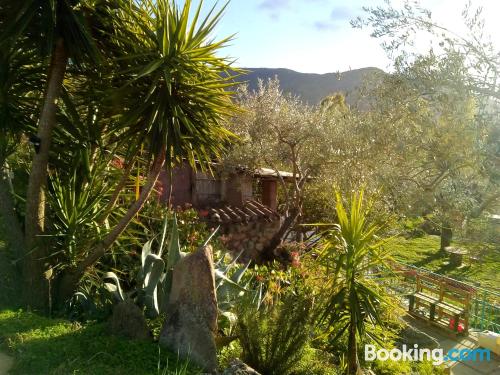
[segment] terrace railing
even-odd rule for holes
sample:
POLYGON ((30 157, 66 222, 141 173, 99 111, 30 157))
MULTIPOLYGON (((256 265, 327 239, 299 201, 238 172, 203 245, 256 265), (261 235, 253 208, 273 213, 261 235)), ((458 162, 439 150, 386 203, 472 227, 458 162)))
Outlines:
POLYGON ((403 297, 415 292, 416 283, 415 279, 417 274, 427 275, 437 280, 445 281, 449 284, 471 292, 472 296, 469 308, 469 315, 470 329, 480 331, 487 330, 500 333, 500 293, 475 285, 471 282, 454 279, 446 276, 437 274, 431 271, 411 265, 400 262, 393 262, 391 266, 393 274, 375 278, 381 282, 392 294, 403 297))

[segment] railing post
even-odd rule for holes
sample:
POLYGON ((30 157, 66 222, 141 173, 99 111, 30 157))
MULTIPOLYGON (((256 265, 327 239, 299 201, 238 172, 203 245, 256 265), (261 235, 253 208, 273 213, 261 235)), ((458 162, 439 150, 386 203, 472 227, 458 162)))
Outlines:
POLYGON ((474 320, 473 327, 476 328, 478 327, 479 308, 479 301, 477 297, 477 295, 474 299, 474 320))
POLYGON ((485 330, 484 329, 485 317, 486 297, 487 299, 486 293, 484 290, 482 294, 483 295, 482 302, 481 320, 481 331, 485 330))

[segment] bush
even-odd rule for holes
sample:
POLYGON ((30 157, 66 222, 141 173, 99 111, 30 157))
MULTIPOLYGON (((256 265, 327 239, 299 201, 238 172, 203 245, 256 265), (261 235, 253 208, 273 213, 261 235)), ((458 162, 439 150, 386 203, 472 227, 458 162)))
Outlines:
POLYGON ((334 365, 335 358, 332 354, 322 350, 315 349, 308 345, 305 349, 301 360, 294 368, 292 372, 293 375, 335 375, 343 373, 339 368, 340 367, 334 365))
POLYGON ((372 369, 377 375, 404 375, 408 374, 408 375, 412 373, 412 369, 410 363, 406 361, 392 361, 394 360, 380 361, 377 360, 373 362, 372 369))
POLYGON ((444 365, 435 365, 430 361, 426 360, 419 362, 396 361, 390 360, 385 361, 377 361, 373 362, 372 369, 376 375, 411 375, 415 374, 422 375, 441 375, 445 374, 444 365))
POLYGON ((500 225, 491 218, 483 217, 478 218, 470 219, 467 224, 467 232, 465 236, 468 240, 481 243, 493 243, 500 244, 500 225))
POLYGON ((299 361, 303 354, 310 335, 312 302, 303 296, 287 293, 275 304, 264 306, 257 310, 253 308, 239 308, 237 331, 242 349, 242 360, 250 366, 262 373, 268 375, 283 375, 290 374, 292 369, 299 361))

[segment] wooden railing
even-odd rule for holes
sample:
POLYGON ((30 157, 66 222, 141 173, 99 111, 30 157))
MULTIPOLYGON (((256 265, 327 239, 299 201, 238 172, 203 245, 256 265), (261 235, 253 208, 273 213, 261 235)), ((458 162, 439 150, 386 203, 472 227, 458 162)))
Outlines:
MULTIPOLYGON (((393 262, 391 265, 392 273, 387 277, 379 278, 380 282, 384 284, 391 293, 401 297, 405 297, 416 292, 417 288, 417 275, 426 276, 431 279, 437 281, 445 281, 449 288, 456 289, 470 293, 470 298, 467 309, 468 313, 468 330, 488 330, 493 332, 500 333, 500 293, 475 285, 468 281, 457 280, 446 276, 437 274, 431 271, 411 265, 400 262, 393 262)), ((434 295, 439 296, 439 291, 434 295)))

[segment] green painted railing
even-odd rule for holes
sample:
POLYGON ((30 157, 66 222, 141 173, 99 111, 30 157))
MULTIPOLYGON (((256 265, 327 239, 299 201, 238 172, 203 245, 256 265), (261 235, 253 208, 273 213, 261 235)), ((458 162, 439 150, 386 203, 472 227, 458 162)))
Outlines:
POLYGON ((479 331, 487 330, 500 333, 500 305, 497 303, 500 298, 500 294, 483 289, 476 294, 471 301, 470 314, 470 324, 472 329, 481 330, 479 331))
POLYGON ((405 295, 415 290, 414 276, 417 273, 431 275, 472 291, 472 296, 469 308, 469 329, 481 331, 487 330, 500 333, 500 293, 477 286, 470 282, 454 279, 443 275, 437 274, 429 270, 400 262, 395 263, 397 271, 392 278, 384 278, 384 284, 397 295, 405 295))

